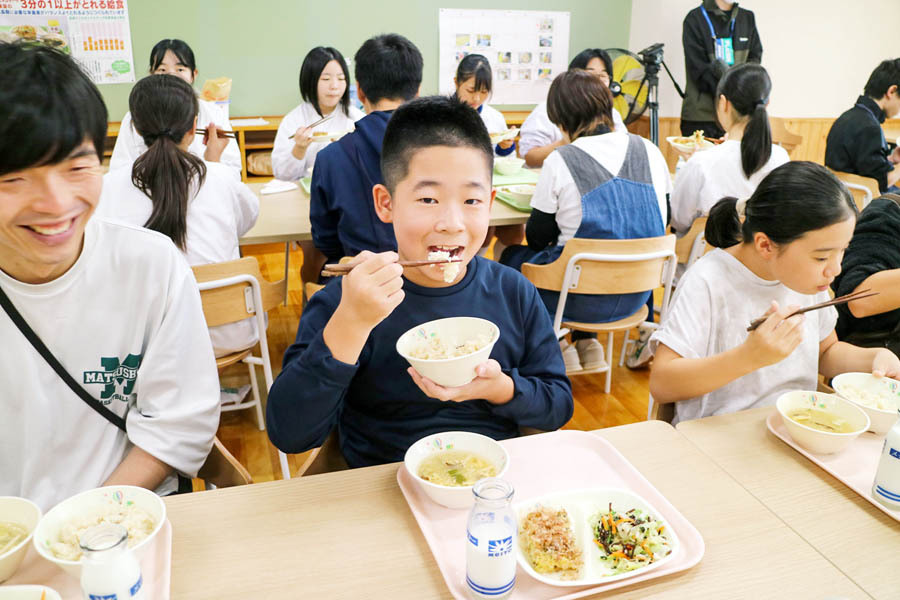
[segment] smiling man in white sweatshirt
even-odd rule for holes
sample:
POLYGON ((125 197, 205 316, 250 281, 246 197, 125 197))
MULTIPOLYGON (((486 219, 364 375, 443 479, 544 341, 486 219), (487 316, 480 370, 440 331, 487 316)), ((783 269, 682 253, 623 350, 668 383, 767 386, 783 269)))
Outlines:
POLYGON ((90 218, 99 201, 102 178, 99 159, 105 138, 107 113, 98 90, 68 56, 46 48, 0 43, 0 292, 7 304, 0 313, 0 426, 0 494, 30 497, 45 510, 71 494, 104 484, 131 484, 167 493, 177 490, 176 474, 194 476, 209 452, 219 419, 217 373, 196 284, 185 260, 168 238, 155 232, 90 218), (93 400, 93 407, 61 378, 30 342, 11 315, 17 311, 69 375, 93 400))

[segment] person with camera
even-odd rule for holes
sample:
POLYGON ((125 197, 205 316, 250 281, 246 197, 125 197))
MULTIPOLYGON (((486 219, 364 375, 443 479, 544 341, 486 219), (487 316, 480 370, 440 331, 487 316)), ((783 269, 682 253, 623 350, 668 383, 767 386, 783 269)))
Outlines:
POLYGON ((690 136, 695 130, 702 130, 707 137, 721 138, 725 132, 716 121, 715 92, 719 81, 729 67, 747 62, 761 63, 762 47, 753 12, 740 8, 737 3, 724 0, 702 0, 701 5, 688 13, 683 22, 683 41, 687 79, 681 114, 681 131, 683 136, 690 136))

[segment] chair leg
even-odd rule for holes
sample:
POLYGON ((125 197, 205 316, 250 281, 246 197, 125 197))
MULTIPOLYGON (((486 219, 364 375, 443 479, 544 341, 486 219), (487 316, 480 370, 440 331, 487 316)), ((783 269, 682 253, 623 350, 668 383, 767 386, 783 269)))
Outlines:
POLYGON ((279 460, 282 472, 282 476, 283 480, 291 479, 291 475, 286 453, 279 450, 279 460))
POLYGON ((613 354, 613 332, 608 333, 607 350, 606 356, 608 357, 608 369, 606 373, 605 389, 605 393, 609 394, 611 389, 612 362, 611 361, 613 354))
POLYGON ((265 422, 262 411, 261 404, 261 400, 255 367, 253 363, 247 363, 251 386, 257 413, 258 425, 259 430, 265 430, 265 422))
POLYGON ((621 368, 624 364, 626 356, 627 350, 631 343, 630 336, 630 330, 625 330, 621 352, 620 356, 619 365, 621 368))

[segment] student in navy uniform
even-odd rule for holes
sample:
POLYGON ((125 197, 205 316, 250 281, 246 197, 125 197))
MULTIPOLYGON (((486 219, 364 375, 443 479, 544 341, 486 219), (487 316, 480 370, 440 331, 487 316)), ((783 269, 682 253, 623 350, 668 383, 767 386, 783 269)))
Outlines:
POLYGON ((739 8, 738 4, 724 0, 702 0, 701 5, 688 13, 683 22, 683 41, 687 79, 681 114, 681 131, 683 136, 689 136, 696 130, 702 130, 706 136, 720 138, 725 132, 716 121, 715 94, 719 80, 730 66, 747 62, 760 63, 763 49, 756 26, 753 12, 739 8))
POLYGON ((900 59, 884 60, 871 74, 864 89, 864 95, 859 96, 854 107, 846 111, 833 123, 826 140, 825 165, 834 170, 848 172, 876 179, 882 193, 889 191, 897 193, 896 185, 900 178, 900 147, 891 152, 887 145, 881 125, 886 118, 893 118, 900 114, 900 59))
POLYGON ((380 252, 397 249, 391 225, 379 221, 372 204, 372 188, 383 182, 380 167, 382 141, 388 121, 396 108, 418 95, 422 77, 423 60, 419 50, 405 37, 395 34, 385 34, 368 39, 355 54, 354 65, 358 97, 363 104, 367 116, 357 121, 356 130, 318 152, 312 178, 310 196, 310 219, 313 242, 331 263, 345 256, 353 256, 364 250, 380 252))
POLYGON ((267 421, 270 440, 284 452, 301 452, 320 445, 337 425, 341 450, 351 468, 401 460, 407 448, 420 437, 447 430, 473 431, 498 439, 517 436, 521 427, 555 430, 570 420, 573 410, 571 390, 549 316, 535 288, 518 272, 476 255, 487 230, 493 196, 491 181, 493 151, 487 131, 477 112, 457 100, 445 97, 426 97, 398 107, 385 132, 381 167, 385 181, 374 188, 374 208, 383 222, 395 230, 398 252, 360 253, 350 274, 332 281, 312 297, 302 315, 295 343, 285 353, 283 368, 269 394, 267 421), (489 359, 476 368, 477 377, 469 384, 454 388, 442 387, 416 373, 394 347, 399 336, 412 327, 436 318, 473 315, 497 324, 501 333, 489 359), (402 269, 397 259, 423 259, 440 245, 462 260, 460 271, 450 283, 445 282, 441 265, 402 269))

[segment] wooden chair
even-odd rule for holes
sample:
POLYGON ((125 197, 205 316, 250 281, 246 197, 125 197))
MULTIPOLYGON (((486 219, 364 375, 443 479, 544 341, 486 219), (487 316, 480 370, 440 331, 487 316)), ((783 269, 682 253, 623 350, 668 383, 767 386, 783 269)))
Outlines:
POLYGON ((875 179, 858 175, 851 173, 831 170, 845 185, 853 195, 854 200, 860 212, 875 198, 881 196, 878 183, 875 179))
MULTIPOLYGON (((282 302, 287 285, 286 279, 273 283, 263 278, 256 258, 251 256, 231 261, 194 266, 193 270, 200 290, 204 314, 208 327, 223 325, 255 317, 259 339, 260 357, 254 356, 250 348, 221 357, 216 360, 219 370, 241 361, 247 365, 252 389, 252 400, 224 406, 223 411, 238 410, 255 407, 260 430, 265 430, 265 425, 255 367, 260 365, 263 369, 267 393, 273 382, 273 377, 266 333, 265 313, 282 302)), ((279 451, 282 473, 285 479, 290 478, 287 457, 279 451)))
POLYGON ((793 150, 802 143, 804 137, 789 130, 786 125, 786 120, 778 117, 770 117, 770 126, 772 137, 772 142, 781 146, 787 151, 789 155, 792 154, 793 150))
POLYGON ((624 294, 644 292, 662 286, 664 290, 661 312, 662 319, 667 311, 676 262, 675 250, 675 236, 671 234, 655 238, 616 240, 572 239, 566 245, 561 256, 555 262, 545 265, 524 264, 521 271, 537 288, 559 292, 559 299, 553 321, 554 330, 559 338, 574 330, 607 334, 607 366, 594 369, 577 371, 570 374, 606 373, 605 392, 610 393, 612 367, 613 333, 625 330, 627 340, 629 331, 645 322, 649 312, 645 305, 630 316, 608 323, 562 322, 563 314, 568 294, 624 294))
POLYGON ((710 249, 705 240, 705 229, 708 217, 698 217, 692 224, 690 229, 683 237, 676 239, 675 252, 678 262, 685 265, 686 267, 690 267, 710 249))
MULTIPOLYGON (((197 477, 200 481, 201 489, 213 489, 245 485, 252 483, 252 479, 249 472, 227 449, 216 436, 213 445, 204 464, 199 471, 197 477)), ((200 491, 195 482, 194 491, 200 491)))
POLYGON ((301 466, 298 471, 297 476, 308 476, 350 469, 340 450, 336 429, 329 435, 321 446, 312 450, 306 460, 301 466))

